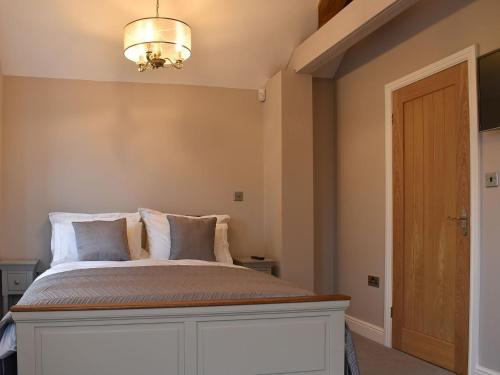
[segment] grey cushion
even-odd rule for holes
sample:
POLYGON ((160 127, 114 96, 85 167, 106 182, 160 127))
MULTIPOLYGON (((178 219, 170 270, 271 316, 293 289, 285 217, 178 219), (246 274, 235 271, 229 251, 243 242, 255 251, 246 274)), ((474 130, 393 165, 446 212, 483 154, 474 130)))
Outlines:
POLYGON ((84 261, 123 261, 130 260, 130 252, 128 247, 126 218, 113 221, 72 222, 75 231, 78 255, 79 260, 84 261))
POLYGON ((215 261, 214 248, 215 233, 217 218, 196 218, 182 217, 167 215, 167 217, 170 227, 171 247, 169 259, 173 260, 180 259, 194 259, 210 261, 215 261))

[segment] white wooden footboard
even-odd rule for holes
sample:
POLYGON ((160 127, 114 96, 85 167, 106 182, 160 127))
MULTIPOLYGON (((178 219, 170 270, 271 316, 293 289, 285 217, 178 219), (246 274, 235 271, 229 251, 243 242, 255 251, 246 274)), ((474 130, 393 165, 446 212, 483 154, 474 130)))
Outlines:
POLYGON ((14 312, 17 329, 19 375, 183 375, 260 375, 283 374, 344 375, 344 312, 348 305, 348 301, 314 302, 232 306, 119 310, 48 312, 14 312))

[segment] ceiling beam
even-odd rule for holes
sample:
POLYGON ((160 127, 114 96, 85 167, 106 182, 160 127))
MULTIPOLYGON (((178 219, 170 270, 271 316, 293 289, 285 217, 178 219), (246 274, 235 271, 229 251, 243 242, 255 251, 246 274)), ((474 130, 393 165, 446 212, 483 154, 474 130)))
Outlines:
MULTIPOLYGON (((342 10, 295 49, 289 64, 288 68, 294 70, 298 73, 313 74, 328 64, 339 67, 340 61, 331 64, 332 60, 341 59, 343 54, 351 47, 418 1, 419 0, 356 0, 342 10)), ((336 72, 331 72, 332 77, 336 72)))

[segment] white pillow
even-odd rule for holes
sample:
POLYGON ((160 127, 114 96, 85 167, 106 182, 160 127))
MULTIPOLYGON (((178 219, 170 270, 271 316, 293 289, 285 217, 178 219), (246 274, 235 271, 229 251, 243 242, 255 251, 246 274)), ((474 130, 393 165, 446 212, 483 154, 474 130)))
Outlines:
MULTIPOLYGON (((169 214, 150 209, 140 208, 139 212, 146 226, 147 236, 149 247, 149 254, 152 259, 169 259, 171 246, 170 230, 170 226, 167 219, 167 215, 186 217, 192 217, 192 216, 169 214)), ((214 253, 217 262, 229 264, 234 264, 229 251, 229 244, 227 239, 228 225, 230 218, 228 215, 207 215, 195 218, 204 218, 217 217, 216 230, 214 244, 214 253)))
POLYGON ((228 264, 233 264, 233 260, 229 250, 229 245, 227 237, 228 229, 228 223, 223 223, 221 224, 216 224, 216 228, 214 244, 214 254, 217 262, 228 264))
POLYGON ((78 261, 78 257, 76 239, 72 222, 105 221, 112 221, 124 218, 127 220, 127 234, 129 247, 132 259, 139 259, 143 257, 142 240, 142 228, 141 217, 139 213, 116 213, 94 214, 66 213, 55 212, 57 213, 49 213, 49 218, 52 225, 52 233, 51 244, 52 258, 51 267, 62 263, 78 261))

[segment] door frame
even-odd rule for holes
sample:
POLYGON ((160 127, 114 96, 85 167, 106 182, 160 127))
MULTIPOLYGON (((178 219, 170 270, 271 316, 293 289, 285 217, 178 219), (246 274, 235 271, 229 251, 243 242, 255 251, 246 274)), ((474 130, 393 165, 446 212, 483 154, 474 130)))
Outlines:
POLYGON ((386 184, 386 207, 385 217, 386 221, 385 246, 385 291, 384 314, 384 345, 392 348, 392 323, 391 312, 393 292, 393 261, 393 177, 392 148, 393 144, 392 133, 392 115, 393 109, 392 92, 463 62, 468 62, 469 113, 470 135, 470 270, 469 336, 469 350, 468 373, 472 375, 478 364, 479 301, 480 267, 480 171, 477 88, 477 62, 478 50, 477 45, 473 45, 397 80, 385 85, 385 146, 386 184))

